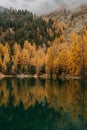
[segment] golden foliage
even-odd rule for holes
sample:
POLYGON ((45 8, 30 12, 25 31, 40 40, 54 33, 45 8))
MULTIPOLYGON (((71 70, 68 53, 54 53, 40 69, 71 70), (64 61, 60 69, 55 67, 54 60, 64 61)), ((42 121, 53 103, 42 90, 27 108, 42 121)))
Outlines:
MULTIPOLYGON (((74 32, 71 33, 71 37, 69 42, 66 42, 63 33, 60 37, 56 37, 54 41, 52 43, 48 41, 49 44, 47 48, 44 45, 41 47, 36 48, 35 44, 31 44, 30 42, 26 41, 24 42, 24 46, 22 47, 17 43, 14 44, 13 48, 10 48, 9 44, 7 43, 4 45, 0 43, 0 66, 1 70, 7 71, 8 68, 9 70, 9 66, 12 72, 21 73, 21 72, 24 73, 24 72, 29 73, 30 67, 33 66, 33 70, 36 69, 36 73, 38 76, 42 70, 42 69, 48 74, 54 75, 57 76, 68 74, 72 76, 77 76, 87 74, 87 29, 85 26, 82 32, 83 33, 78 34, 74 32)), ((54 24, 53 28, 59 25, 61 30, 65 28, 65 26, 62 22, 62 25, 58 24, 58 21, 54 21, 54 24)), ((48 29, 50 35, 52 36, 51 30, 48 29)), ((39 31, 39 27, 38 30, 36 31, 39 31)))

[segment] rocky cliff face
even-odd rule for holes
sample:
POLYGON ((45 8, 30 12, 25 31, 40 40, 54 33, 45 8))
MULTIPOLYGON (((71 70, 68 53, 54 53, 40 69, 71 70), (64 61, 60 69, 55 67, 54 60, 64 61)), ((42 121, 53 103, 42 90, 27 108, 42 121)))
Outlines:
POLYGON ((62 8, 64 9, 57 10, 53 12, 46 15, 43 15, 42 18, 45 19, 50 19, 50 18, 54 19, 58 19, 59 22, 63 22, 66 23, 67 27, 65 30, 64 34, 67 39, 69 39, 70 35, 70 32, 75 31, 73 32, 80 33, 84 25, 87 24, 87 5, 84 6, 82 6, 74 10, 69 10, 62 8))

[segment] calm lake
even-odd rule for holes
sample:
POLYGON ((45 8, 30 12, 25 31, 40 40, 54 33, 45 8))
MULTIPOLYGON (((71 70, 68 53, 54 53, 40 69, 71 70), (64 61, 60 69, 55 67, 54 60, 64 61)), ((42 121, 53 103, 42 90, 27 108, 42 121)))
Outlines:
POLYGON ((59 81, 42 80, 28 79, 19 79, 14 78, 10 79, 6 79, 0 80, 0 130, 87 130, 87 81, 85 80, 79 80, 63 81, 57 80, 59 81))

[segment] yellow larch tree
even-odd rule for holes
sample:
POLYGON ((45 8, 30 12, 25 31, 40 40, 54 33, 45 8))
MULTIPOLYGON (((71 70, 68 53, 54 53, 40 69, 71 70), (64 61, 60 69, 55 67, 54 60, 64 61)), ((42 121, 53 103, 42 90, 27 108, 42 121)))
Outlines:
POLYGON ((82 59, 82 63, 83 67, 82 65, 83 76, 85 74, 87 74, 87 28, 85 27, 84 27, 82 35, 80 39, 82 40, 80 40, 81 48, 81 53, 82 59))
POLYGON ((44 53, 43 49, 39 48, 40 49, 37 49, 36 53, 35 53, 33 58, 32 56, 32 65, 34 65, 36 69, 36 74, 38 75, 40 72, 42 68, 45 64, 45 51, 44 53))
POLYGON ((11 62, 10 61, 10 51, 9 50, 10 48, 8 43, 6 43, 4 47, 3 45, 3 50, 2 57, 3 55, 2 63, 2 67, 5 72, 7 69, 7 63, 11 62))
POLYGON ((13 64, 12 69, 13 73, 15 71, 20 71, 21 67, 21 46, 19 44, 15 43, 13 47, 13 51, 14 55, 12 56, 12 60, 13 64))
POLYGON ((68 54, 68 60, 69 68, 69 72, 71 75, 75 75, 76 76, 80 75, 81 71, 81 55, 80 48, 79 37, 76 33, 72 32, 71 36, 71 40, 70 47, 68 54))
POLYGON ((24 48, 23 47, 21 54, 21 69, 24 71, 28 72, 29 62, 29 57, 28 50, 24 48))

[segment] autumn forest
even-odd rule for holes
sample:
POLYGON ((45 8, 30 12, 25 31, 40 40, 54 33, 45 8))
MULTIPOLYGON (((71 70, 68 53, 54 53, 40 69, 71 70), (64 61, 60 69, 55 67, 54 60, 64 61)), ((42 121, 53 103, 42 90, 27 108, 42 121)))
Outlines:
POLYGON ((59 77, 65 77, 66 75, 73 76, 79 76, 83 77, 87 75, 87 27, 85 24, 79 34, 71 30, 69 37, 65 35, 65 29, 69 27, 67 23, 61 22, 57 18, 53 19, 43 19, 42 17, 38 17, 27 11, 15 10, 9 10, 6 12, 0 13, 0 65, 0 71, 4 74, 16 75, 16 74, 45 75, 45 74, 54 77, 58 78, 59 77))

